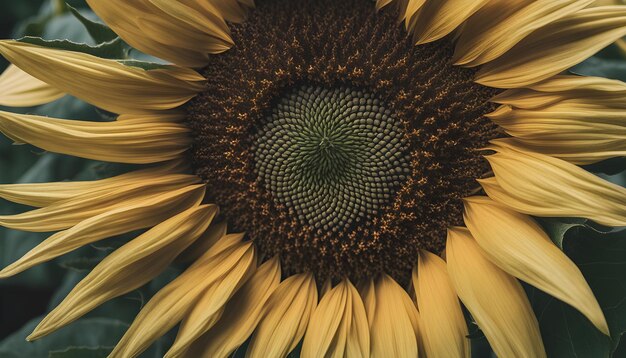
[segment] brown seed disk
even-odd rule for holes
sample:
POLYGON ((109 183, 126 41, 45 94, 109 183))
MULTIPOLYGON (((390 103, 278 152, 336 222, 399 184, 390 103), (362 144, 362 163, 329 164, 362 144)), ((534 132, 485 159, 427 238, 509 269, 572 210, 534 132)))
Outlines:
POLYGON ((231 26, 235 47, 223 54, 212 56, 209 65, 202 71, 208 80, 207 89, 187 105, 188 123, 194 135, 192 155, 195 172, 208 184, 208 200, 219 204, 232 229, 245 231, 265 259, 279 254, 285 275, 312 270, 320 280, 345 276, 357 281, 385 271, 404 283, 416 261, 419 248, 440 253, 445 246, 446 228, 462 224, 462 199, 477 189, 476 178, 483 177, 489 168, 476 150, 503 134, 484 115, 495 108, 487 101, 497 92, 473 83, 474 70, 454 67, 450 61, 454 47, 449 39, 416 47, 397 21, 397 14, 389 10, 377 13, 371 0, 267 0, 259 2, 245 23, 231 26), (390 111, 402 130, 407 173, 388 201, 363 220, 336 228, 316 228, 301 217, 293 206, 286 205, 258 175, 255 157, 259 134, 281 100, 301 86, 316 86, 322 88, 358 88, 370 93, 390 111))

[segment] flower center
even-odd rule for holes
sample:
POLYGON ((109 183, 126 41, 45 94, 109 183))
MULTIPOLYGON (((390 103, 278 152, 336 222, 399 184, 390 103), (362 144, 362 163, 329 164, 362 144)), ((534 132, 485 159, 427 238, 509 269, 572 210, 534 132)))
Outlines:
POLYGON ((203 73, 208 81, 206 90, 185 106, 195 141, 191 153, 195 173, 207 183, 207 199, 220 205, 222 215, 232 230, 245 231, 265 259, 279 255, 285 274, 312 270, 320 279, 348 276, 354 281, 385 272, 402 281, 409 276, 420 248, 439 253, 444 248, 447 227, 462 224, 463 205, 461 199, 479 189, 475 180, 487 174, 488 166, 477 150, 502 133, 484 115, 495 108, 488 101, 497 92, 474 83, 474 70, 455 67, 451 62, 453 47, 451 38, 417 47, 397 21, 399 15, 390 9, 377 13, 371 0, 260 0, 246 23, 231 26, 236 46, 223 54, 212 56, 203 73))
POLYGON ((295 212, 302 225, 308 225, 316 229, 337 231, 376 215, 382 206, 389 203, 408 173, 408 161, 404 152, 403 131, 395 117, 379 100, 369 93, 344 87, 329 89, 318 86, 304 86, 291 92, 282 98, 262 125, 255 141, 254 155, 255 171, 263 185, 277 201, 295 212))

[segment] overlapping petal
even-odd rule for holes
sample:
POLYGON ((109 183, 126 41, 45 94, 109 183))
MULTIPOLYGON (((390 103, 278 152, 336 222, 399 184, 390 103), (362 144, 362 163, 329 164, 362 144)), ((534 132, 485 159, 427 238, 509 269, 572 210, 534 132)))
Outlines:
POLYGON ((626 226, 626 189, 606 181, 573 164, 546 155, 523 151, 511 146, 500 145, 494 148, 499 152, 487 157, 495 174, 495 179, 479 180, 489 197, 522 213, 538 216, 551 217, 581 217, 588 218, 608 226, 626 226))
POLYGON ((473 236, 487 258, 503 270, 512 275, 571 305, 580 311, 600 330, 605 334, 609 334, 607 323, 600 307, 584 277, 576 265, 560 250, 551 241, 539 225, 526 215, 520 214, 497 203, 486 197, 473 197, 465 200, 465 222, 473 236))
POLYGON ((614 157, 626 156, 626 113, 623 107, 623 103, 605 104, 599 100, 594 103, 590 101, 565 100, 536 109, 515 109, 509 106, 503 106, 487 116, 515 138, 504 138, 496 142, 503 143, 562 159, 580 165, 589 164, 614 157))
POLYGON ((45 207, 63 200, 74 198, 82 194, 104 190, 108 190, 112 191, 117 188, 140 182, 149 182, 159 176, 181 172, 185 171, 186 165, 181 161, 174 161, 151 168, 134 171, 109 178, 91 181, 71 181, 40 183, 6 184, 0 185, 0 197, 13 202, 35 207, 45 207))
MULTIPOLYGON (((489 2, 489 0, 458 0, 436 1, 430 1, 424 2, 424 5, 419 7, 419 14, 413 15, 414 21, 409 19, 409 32, 412 32, 416 40, 417 44, 421 44, 435 41, 442 38, 451 33, 455 30, 472 15, 489 2)), ((419 6, 419 1, 414 4, 419 6)))
POLYGON ((265 312, 265 306, 269 298, 280 283, 280 263, 276 257, 262 264, 253 275, 237 292, 226 306, 223 314, 219 321, 208 332, 193 343, 186 352, 186 357, 195 358, 228 357, 247 340, 254 330, 265 312))
POLYGON ((499 357, 546 357, 545 351, 537 320, 526 295, 520 283, 488 260, 467 229, 461 228, 449 229, 446 248, 448 272, 452 283, 461 300, 468 309, 486 337, 495 353, 499 357))
POLYGON ((0 105, 12 107, 27 107, 45 104, 59 99, 65 95, 64 93, 52 86, 34 77, 23 71, 14 65, 10 65, 0 76, 0 105))
POLYGON ((557 74, 581 62, 626 34, 626 7, 620 6, 608 6, 585 9, 538 29, 497 59, 484 65, 477 74, 477 82, 483 85, 499 88, 516 88, 528 86, 557 74))
POLYGON ((418 264, 413 271, 413 280, 420 316, 420 332, 423 339, 424 349, 428 357, 470 357, 470 343, 468 337, 468 329, 456 292, 451 283, 447 272, 446 263, 439 257, 423 250, 419 256, 418 264))
POLYGON ((575 12, 582 9, 594 1, 592 0, 497 0, 489 2, 472 16, 463 27, 461 35, 458 39, 453 59, 457 65, 476 66, 484 64, 498 58, 512 48, 519 42, 538 29, 575 12))
POLYGON ((53 259, 83 246, 114 236, 153 226, 186 209, 198 205, 202 200, 205 193, 204 185, 192 185, 178 189, 174 189, 141 197, 135 200, 129 200, 99 214, 84 220, 67 230, 54 234, 32 249, 18 260, 0 271, 0 278, 5 278, 16 274, 36 265, 53 259))
POLYGON ((312 274, 297 274, 289 277, 279 285, 268 300, 265 313, 251 339, 247 353, 248 357, 278 358, 287 356, 298 344, 304 335, 310 319, 317 304, 318 294, 315 280, 312 274))
POLYGON ((220 244, 214 246, 181 275, 158 292, 142 309, 128 330, 110 355, 111 358, 122 357, 136 357, 147 348, 150 344, 188 316, 200 302, 207 303, 202 301, 210 288, 230 279, 229 274, 232 270, 239 272, 240 266, 250 267, 254 258, 254 252, 250 243, 241 242, 241 235, 231 235, 222 239, 220 244))
POLYGON ((130 120, 107 122, 96 122, 58 119, 39 116, 17 114, 0 111, 0 131, 18 143, 28 143, 49 151, 91 159, 122 163, 145 164, 172 160, 180 157, 182 153, 186 151, 191 144, 191 139, 188 135, 189 129, 182 124, 141 118, 130 120))
POLYGON ((53 84, 57 89, 104 109, 116 113, 139 114, 157 110, 165 110, 175 108, 185 103, 202 90, 205 79, 193 70, 174 66, 151 70, 146 70, 121 64, 117 61, 105 59, 83 53, 53 49, 15 41, 0 41, 0 54, 24 71, 42 81, 53 84))
POLYGON ((370 329, 371 357, 380 358, 392 356, 397 357, 418 357, 419 318, 417 309, 405 290, 388 275, 384 274, 377 279, 368 282, 361 292, 366 311, 370 329))
POLYGON ((137 0, 132 2, 121 0, 87 0, 89 6, 123 39, 132 46, 144 52, 182 66, 195 68, 204 66, 208 60, 208 54, 224 52, 232 46, 228 28, 218 9, 212 6, 213 2, 203 2, 207 4, 172 1, 170 7, 174 7, 177 11, 172 13, 159 7, 163 2, 154 3, 149 0, 137 0), (199 29, 198 24, 202 24, 206 26, 199 29))
POLYGON ((207 227, 217 212, 217 207, 204 205, 193 207, 164 221, 115 251, 96 266, 68 295, 58 306, 43 319, 28 338, 30 340, 38 339, 72 322, 103 303, 138 288, 151 280, 164 270, 180 252, 190 245, 207 227))
POLYGON ((370 344, 369 325, 364 306, 359 293, 349 280, 345 279, 324 295, 312 316, 304 340, 301 353, 301 357, 357 357, 366 358, 370 356, 370 344))
POLYGON ((171 174, 152 178, 148 181, 136 181, 116 188, 91 191, 66 200, 60 201, 45 207, 14 215, 0 216, 0 225, 14 229, 35 232, 47 232, 67 229, 83 221, 104 213, 127 207, 132 203, 141 202, 156 194, 163 194, 195 184, 199 183, 199 178, 193 175, 179 174, 171 174))

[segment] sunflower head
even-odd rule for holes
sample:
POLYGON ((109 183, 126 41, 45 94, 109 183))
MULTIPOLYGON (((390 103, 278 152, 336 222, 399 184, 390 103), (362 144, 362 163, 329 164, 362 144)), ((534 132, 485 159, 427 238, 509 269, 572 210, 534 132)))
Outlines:
POLYGON ((186 266, 183 272, 151 298, 112 352, 110 357, 135 357, 179 323, 177 338, 165 357, 227 357, 246 343, 250 357, 285 357, 301 344, 301 356, 397 357, 467 357, 471 354, 464 306, 483 332, 496 356, 546 357, 539 324, 519 279, 578 309, 602 334, 610 334, 605 316, 580 270, 549 238, 535 217, 583 217, 608 226, 626 226, 625 189, 605 181, 577 166, 626 154, 623 108, 626 86, 621 82, 561 73, 626 34, 626 7, 617 6, 588 7, 592 1, 426 0, 267 0, 139 1, 88 0, 89 5, 109 26, 85 23, 115 36, 96 47, 50 42, 34 38, 0 42, 0 53, 14 64, 0 79, 10 89, 0 93, 0 105, 25 106, 47 103, 68 93, 118 116, 110 122, 80 121, 0 112, 0 130, 16 142, 32 144, 46 150, 96 160, 142 165, 138 170, 96 181, 0 185, 0 197, 37 208, 26 213, 0 217, 0 225, 14 229, 56 233, 0 273, 5 278, 107 237, 145 230, 108 256, 39 324, 29 339, 37 339, 75 320, 109 300, 144 286, 176 261, 186 266), (171 63, 167 65, 100 56, 121 42, 171 63))

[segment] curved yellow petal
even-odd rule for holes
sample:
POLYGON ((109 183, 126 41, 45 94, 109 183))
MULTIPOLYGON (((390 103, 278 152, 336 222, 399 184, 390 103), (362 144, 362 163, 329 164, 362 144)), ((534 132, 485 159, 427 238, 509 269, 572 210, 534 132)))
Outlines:
POLYGON ((463 28, 462 33, 457 43, 453 60, 455 64, 473 67, 487 63, 497 58, 512 48, 519 42, 536 30, 559 19, 578 11, 590 4, 594 0, 497 0, 490 2, 469 19, 463 28))
POLYGON ((569 75, 558 75, 533 85, 528 88, 541 92, 569 92, 583 98, 588 94, 604 94, 612 92, 623 97, 626 93, 626 85, 624 82, 601 77, 569 75))
POLYGON ((23 71, 14 65, 10 65, 0 76, 0 105, 12 107, 27 107, 40 105, 49 103, 61 98, 66 94, 52 86, 34 77, 23 71))
POLYGON ((106 190, 112 191, 122 186, 128 185, 140 181, 149 180, 158 176, 179 172, 183 172, 187 165, 181 161, 174 161, 151 168, 130 172, 109 178, 92 181, 80 181, 72 182, 68 181, 60 182, 38 183, 12 184, 6 184, 0 185, 0 198, 25 205, 36 207, 45 207, 60 201, 73 198, 85 193, 106 190))
POLYGON ((313 275, 306 273, 292 276, 281 282, 267 302, 265 314, 251 339, 246 356, 254 358, 258 357, 269 358, 281 358, 287 356, 298 344, 303 337, 318 300, 317 288, 313 275))
POLYGON ((480 181, 488 195, 494 200, 526 214, 549 217, 582 217, 591 219, 603 225, 612 226, 626 226, 626 189, 606 181, 573 164, 541 154, 522 151, 512 146, 505 146, 503 142, 495 142, 499 145, 494 148, 499 152, 486 157, 490 163, 500 190, 489 184, 491 182, 480 181))
POLYGON ((61 303, 40 322, 28 339, 30 341, 38 339, 72 322, 103 303, 136 289, 153 279, 170 265, 176 256, 196 239, 207 227, 217 212, 217 207, 204 205, 193 207, 164 221, 115 251, 98 264, 68 295, 61 303))
POLYGON ((114 358, 126 358, 135 357, 148 348, 150 344, 163 335, 188 315, 201 300, 208 288, 217 283, 231 271, 244 262, 248 261, 250 253, 250 243, 241 242, 242 235, 230 235, 222 239, 222 244, 214 246, 182 274, 162 289, 145 305, 109 357, 114 358))
POLYGON ((472 15, 482 7, 487 4, 490 0, 448 0, 444 1, 428 1, 419 9, 419 13, 415 21, 412 21, 409 30, 413 34, 417 44, 422 44, 435 41, 442 38, 451 33, 455 30, 472 15))
POLYGON ((547 357, 544 348, 537 320, 533 312, 527 297, 520 283, 488 260, 467 229, 461 228, 449 229, 446 249, 447 255, 447 266, 450 279, 460 299, 468 309, 486 337, 495 353, 499 357, 547 357))
POLYGON ((359 357, 366 358, 370 356, 370 346, 369 325, 363 303, 358 292, 349 280, 345 279, 324 295, 312 316, 304 340, 301 353, 301 357, 359 357))
POLYGON ((533 84, 557 74, 581 62, 626 34, 626 6, 608 6, 584 9, 539 29, 521 41, 513 48, 495 60, 483 66, 477 75, 476 81, 483 85, 499 88, 514 88, 523 87, 533 84))
POLYGON ((465 199, 465 222, 477 242, 489 260, 508 273, 569 304, 585 315, 599 330, 608 335, 609 331, 604 315, 588 284, 577 266, 560 250, 550 240, 539 225, 526 215, 520 214, 497 203, 486 197, 474 197, 465 199))
POLYGON ((418 357, 418 350, 419 320, 417 310, 407 292, 390 277, 384 274, 375 281, 370 281, 361 292, 367 315, 370 328, 371 354, 372 358, 385 357, 418 357))
POLYGON ((539 109, 566 101, 577 106, 593 108, 599 106, 604 106, 623 109, 626 105, 626 82, 599 77, 566 75, 557 75, 529 87, 530 88, 512 89, 503 92, 493 98, 492 102, 508 105, 515 108, 528 109, 539 109))
POLYGON ((430 357, 470 357, 470 343, 468 337, 468 329, 456 292, 451 283, 448 275, 445 261, 430 252, 422 251, 419 256, 418 264, 413 271, 413 280, 417 298, 417 302, 420 314, 420 330, 426 355, 430 357))
POLYGON ((407 31, 411 32, 415 28, 417 20, 419 17, 420 12, 427 0, 404 0, 407 2, 404 13, 402 17, 404 20, 407 31))
POLYGON ((85 193, 75 197, 57 202, 49 206, 20 214, 5 216, 0 216, 0 225, 17 230, 36 232, 46 232, 63 230, 78 224, 84 220, 90 219, 104 213, 123 208, 141 201, 156 194, 170 193, 175 190, 198 183, 199 178, 194 175, 171 174, 154 177, 149 180, 138 180, 111 190, 97 190, 85 193))
POLYGON ((181 357, 194 342, 215 325, 222 315, 226 305, 230 299, 235 293, 246 281, 251 275, 256 267, 256 259, 254 247, 250 241, 241 245, 241 249, 246 248, 245 253, 241 255, 238 262, 228 272, 213 283, 208 287, 191 310, 186 316, 182 322, 175 341, 163 358, 170 358, 181 357))
POLYGON ((223 315, 215 325, 208 332, 193 343, 186 352, 185 357, 196 358, 228 357, 248 339, 261 319, 265 310, 265 306, 270 296, 278 286, 280 282, 280 263, 278 258, 273 258, 260 266, 253 275, 237 292, 225 307, 223 315))
POLYGON ((565 160, 572 163, 580 165, 589 164, 614 157, 626 156, 626 111, 622 103, 614 105, 600 99, 596 101, 586 100, 565 99, 540 108, 530 109, 516 109, 507 105, 500 108, 487 116, 515 138, 504 138, 497 141, 521 148, 529 151, 536 152, 565 160))
POLYGON ((189 130, 185 125, 178 123, 167 123, 142 119, 107 122, 96 122, 58 119, 39 116, 17 114, 0 111, 0 131, 18 143, 28 143, 48 151, 90 159, 114 162, 140 164, 146 164, 171 160, 179 158, 188 148, 191 144, 191 139, 188 134, 189 130))
POLYGON ((103 109, 116 113, 139 114, 157 110, 166 110, 181 106, 202 90, 205 79, 193 70, 169 65, 166 69, 145 70, 121 64, 113 60, 103 59, 83 53, 53 49, 15 41, 5 40, 0 42, 0 53, 19 68, 42 81, 53 84, 58 89, 103 109))
MULTIPOLYGON (((207 54, 224 52, 230 47, 232 41, 226 41, 207 32, 211 29, 199 29, 182 19, 162 10, 147 0, 136 0, 132 1, 120 0, 86 0, 89 5, 99 17, 105 21, 117 34, 129 44, 143 52, 166 60, 182 66, 195 68, 204 66, 208 61, 207 54)), ((222 30, 228 30, 222 19, 219 25, 222 30)))
POLYGON ((204 185, 195 185, 160 193, 150 196, 143 197, 139 200, 127 202, 125 206, 110 210, 81 222, 70 229, 54 234, 32 249, 18 260, 0 271, 0 279, 12 276, 39 264, 53 259, 90 243, 118 235, 153 226, 190 207, 198 205, 204 197, 205 189, 204 185))

